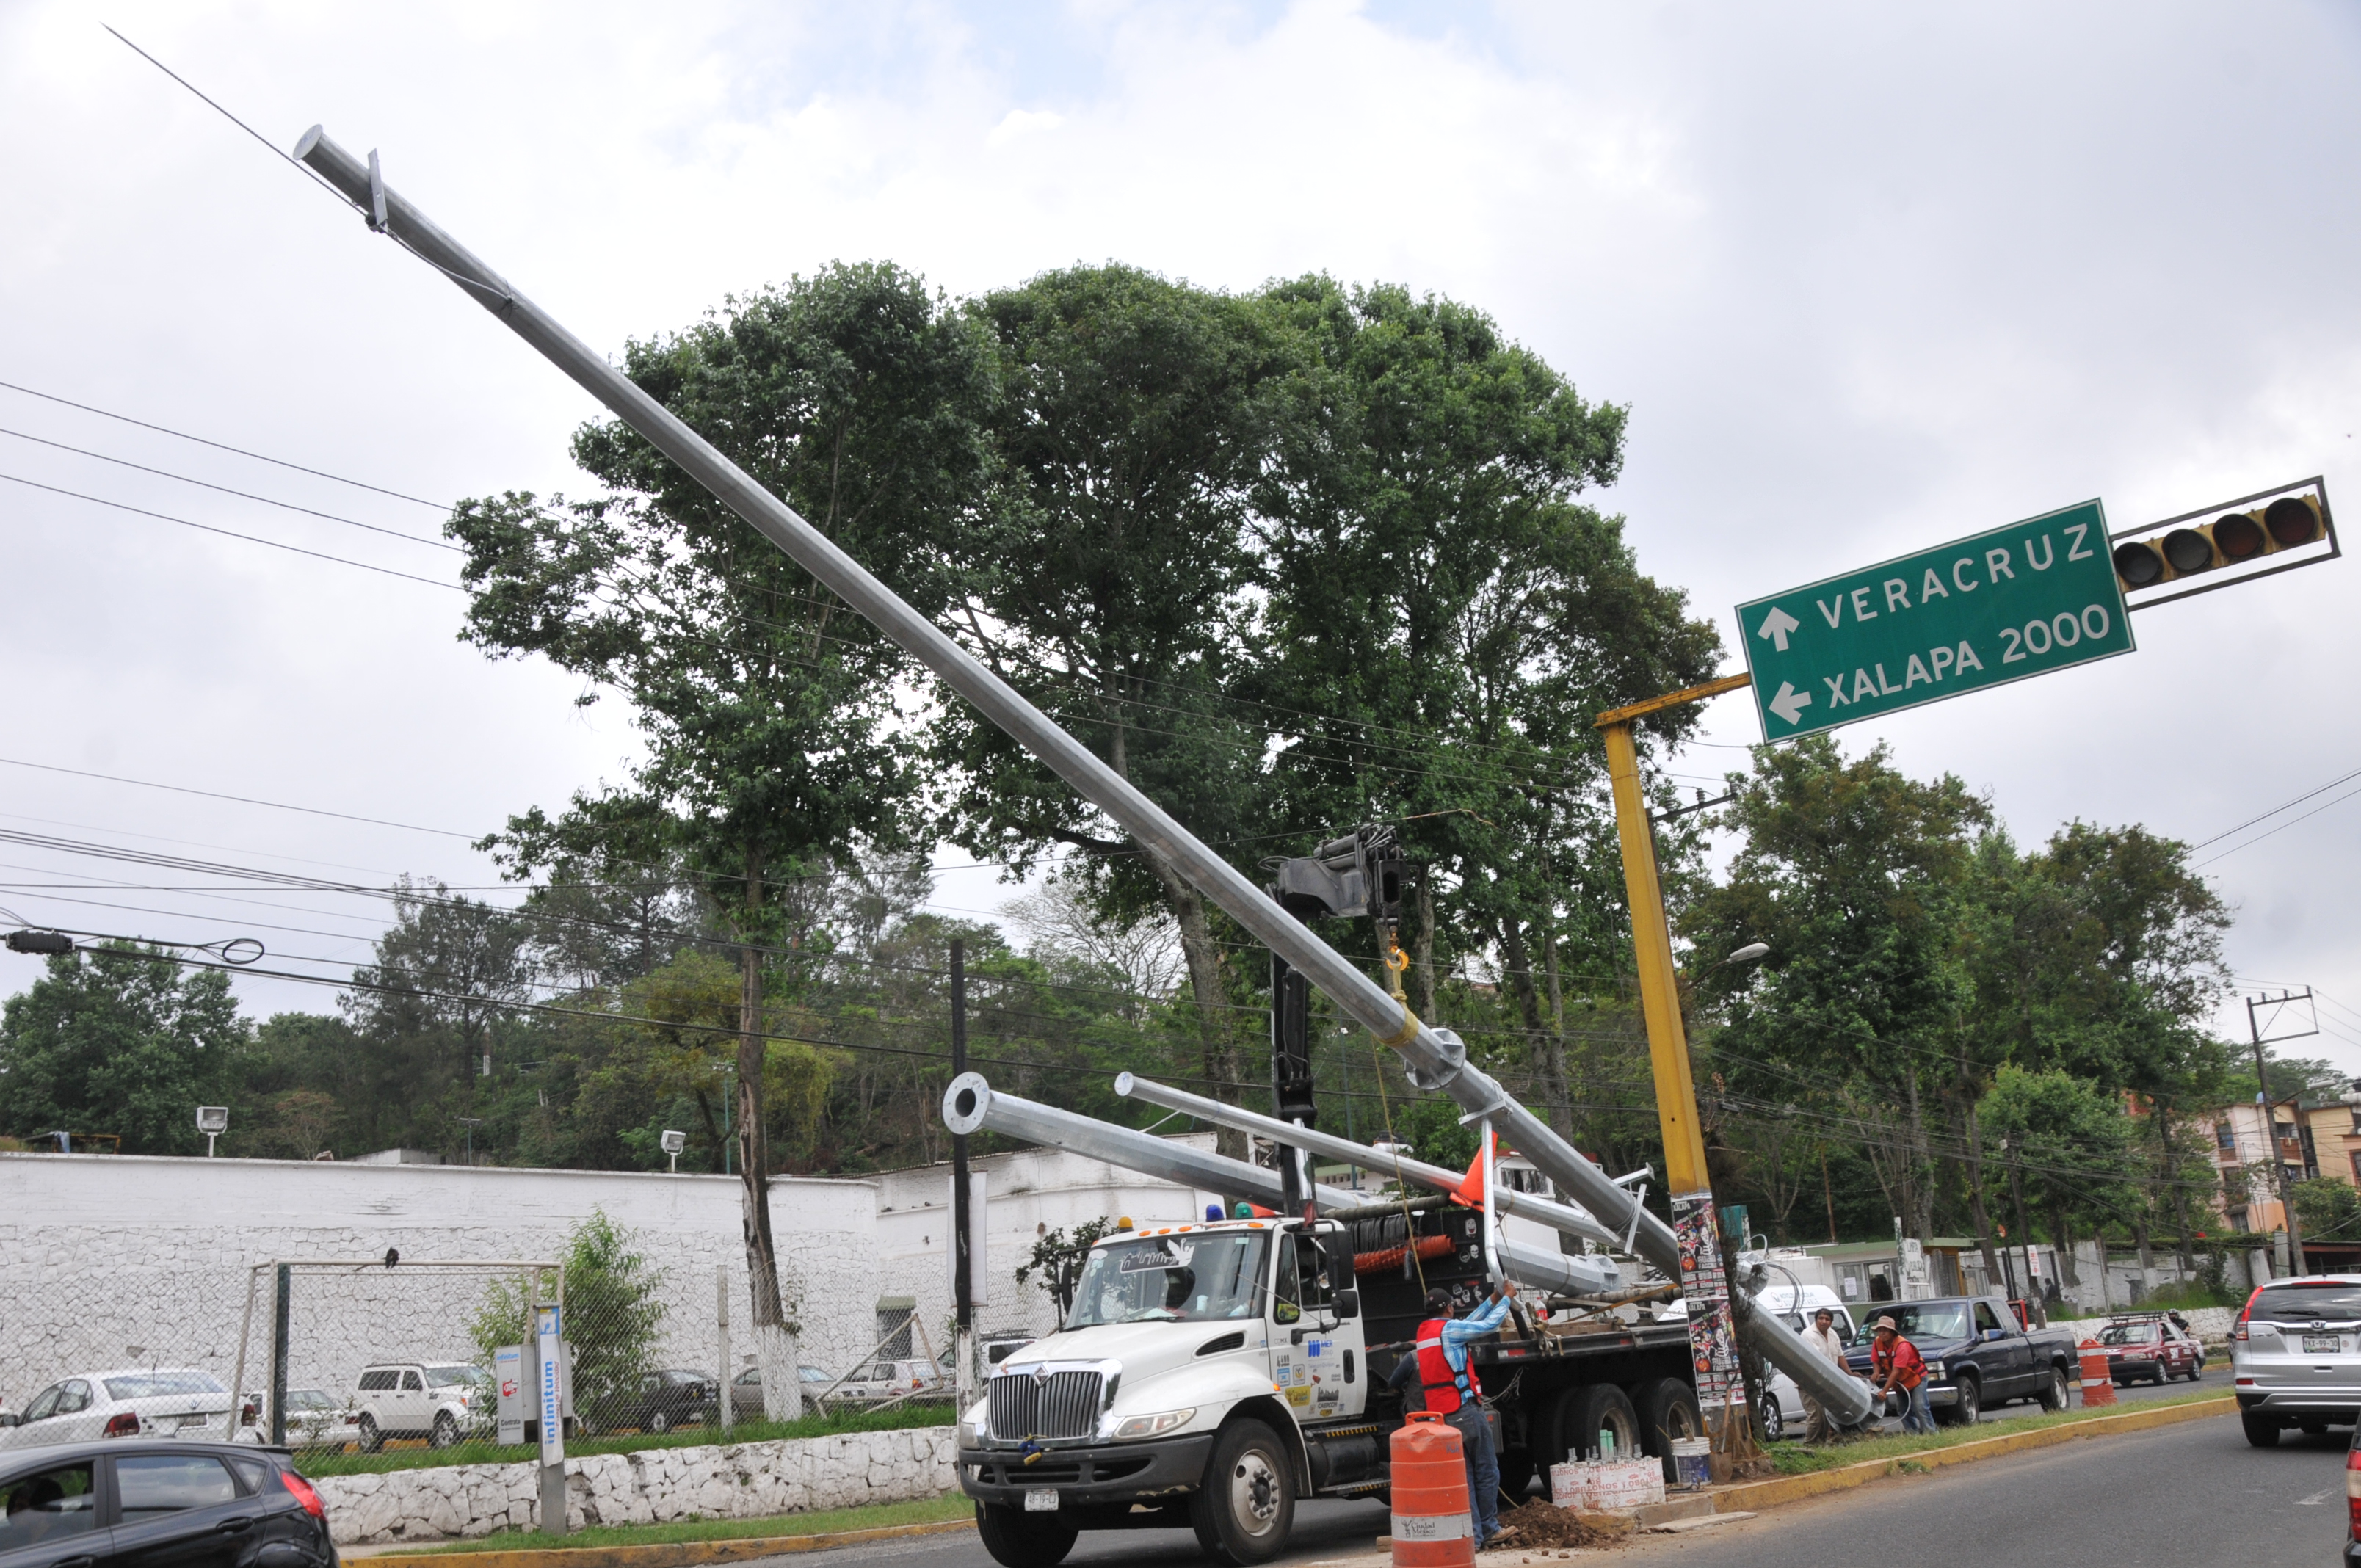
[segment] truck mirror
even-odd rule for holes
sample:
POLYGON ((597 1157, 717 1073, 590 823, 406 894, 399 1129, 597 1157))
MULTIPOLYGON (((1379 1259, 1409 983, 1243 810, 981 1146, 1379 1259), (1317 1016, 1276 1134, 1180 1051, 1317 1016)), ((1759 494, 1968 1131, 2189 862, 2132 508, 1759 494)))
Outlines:
POLYGON ((1283 1324, 1294 1323, 1300 1320, 1301 1314, 1300 1307, 1294 1302, 1282 1300, 1276 1305, 1273 1315, 1275 1321, 1283 1324))
POLYGON ((1352 1321, 1359 1316, 1360 1305, 1356 1288, 1348 1287, 1336 1291, 1333 1299, 1334 1310, 1340 1321, 1352 1321))

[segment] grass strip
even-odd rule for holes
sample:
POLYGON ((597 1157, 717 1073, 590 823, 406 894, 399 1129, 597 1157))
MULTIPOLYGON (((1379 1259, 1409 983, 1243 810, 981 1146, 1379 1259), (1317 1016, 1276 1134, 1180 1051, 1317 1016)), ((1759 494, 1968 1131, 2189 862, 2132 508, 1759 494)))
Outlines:
POLYGON ((592 1527, 558 1536, 537 1531, 512 1531, 402 1552, 402 1555, 444 1555, 494 1552, 659 1545, 707 1541, 794 1537, 972 1519, 975 1505, 964 1496, 745 1519, 688 1520, 657 1524, 592 1527))
POLYGON ((1942 1428, 1934 1433, 1886 1434, 1814 1447, 1784 1441, 1767 1445, 1765 1451, 1780 1475, 1802 1475, 1859 1464, 1906 1456, 2018 1432, 2069 1425, 2147 1409, 2162 1408, 2222 1398, 2221 1389, 2200 1387, 2178 1394, 2105 1406, 2023 1415, 1966 1426, 1942 1428))
MULTIPOLYGON (((568 1457, 674 1448, 722 1445, 952 1424, 953 1411, 947 1406, 935 1405, 875 1411, 853 1411, 810 1416, 788 1422, 740 1421, 725 1440, 718 1427, 692 1426, 660 1434, 627 1434, 588 1439, 568 1439, 566 1447, 568 1457)), ((472 1464, 494 1464, 538 1461, 538 1446, 471 1443, 443 1450, 423 1447, 389 1450, 372 1454, 310 1450, 297 1454, 297 1469, 311 1478, 472 1464)))

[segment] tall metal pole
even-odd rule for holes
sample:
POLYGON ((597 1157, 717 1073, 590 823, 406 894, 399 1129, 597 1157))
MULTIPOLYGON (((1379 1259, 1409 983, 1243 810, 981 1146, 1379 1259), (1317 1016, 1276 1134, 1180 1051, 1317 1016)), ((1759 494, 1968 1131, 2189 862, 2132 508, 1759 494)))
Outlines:
POLYGON ((1642 786, 1631 725, 1644 715, 1747 685, 1748 675, 1722 679, 1604 714, 1595 721, 1604 739, 1626 883, 1628 911, 1665 1159, 1667 1192, 1674 1217, 1697 1390, 1716 1453, 1741 1457, 1752 1446, 1739 1439, 1748 1404, 1736 1355, 1730 1299, 1701 1133, 1668 923, 1664 905, 1652 825, 1642 786))
MULTIPOLYGON (((961 1409, 964 1409, 973 1394, 972 1350, 973 1346, 972 1259, 969 1136, 955 1131, 952 1137, 952 1223, 955 1387, 961 1409)), ((950 943, 950 1074, 955 1079, 967 1071, 966 984, 963 939, 954 938, 950 943)))
MULTIPOLYGON (((291 1266, 282 1263, 276 1267, 269 1399, 270 1408, 269 1429, 271 1445, 283 1446, 286 1442, 286 1401, 289 1378, 290 1351, 289 1341, 291 1313, 291 1266)), ((234 1394, 233 1409, 236 1398, 243 1396, 234 1394)), ((230 1435, 235 1436, 235 1422, 230 1435)))
MULTIPOLYGON (((1466 1112, 1490 1114, 1506 1137, 1568 1195, 1610 1224, 1631 1223, 1642 1255, 1676 1278, 1684 1275, 1681 1241, 1544 1122, 1508 1096, 1496 1080, 1467 1061, 1465 1045, 1454 1032, 1427 1025, 1108 765, 1073 739, 811 525, 429 220, 315 126, 300 139, 293 155, 366 214, 384 212, 383 230, 451 280, 695 479, 1113 819, 1143 849, 1163 860, 1268 948, 1282 955, 1351 1018, 1400 1055, 1414 1087, 1446 1093, 1466 1112)), ((1811 1376, 1812 1353, 1800 1337, 1768 1314, 1752 1314, 1745 1322, 1773 1362, 1800 1379, 1811 1376)), ((1857 1392, 1823 1401, 1845 1425, 1866 1419, 1868 1399, 1857 1392)))
MULTIPOLYGON (((2310 1272, 2276 1127, 2274 1104, 2268 1082, 2265 1048, 2256 1012, 2257 999, 2248 997, 2246 1003, 2248 1012, 2253 1051, 2257 1076, 2257 1107, 2260 1112, 2267 1151, 2274 1171, 2282 1207, 2283 1220, 2290 1240, 2290 1260, 2296 1276, 2310 1272)), ((2301 1099, 2299 1094, 2292 1114, 2301 1115, 2301 1099)), ((2295 1125, 2301 1148, 2301 1124, 2295 1125)))

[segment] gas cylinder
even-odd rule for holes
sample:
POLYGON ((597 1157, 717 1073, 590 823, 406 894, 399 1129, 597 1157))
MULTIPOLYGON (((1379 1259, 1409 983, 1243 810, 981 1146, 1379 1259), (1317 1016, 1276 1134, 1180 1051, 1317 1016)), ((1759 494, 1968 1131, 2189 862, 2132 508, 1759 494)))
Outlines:
POLYGON ((1472 1568, 1475 1550, 1461 1434, 1434 1411, 1409 1413, 1405 1425, 1391 1435, 1389 1448, 1392 1563, 1395 1568, 1472 1568))

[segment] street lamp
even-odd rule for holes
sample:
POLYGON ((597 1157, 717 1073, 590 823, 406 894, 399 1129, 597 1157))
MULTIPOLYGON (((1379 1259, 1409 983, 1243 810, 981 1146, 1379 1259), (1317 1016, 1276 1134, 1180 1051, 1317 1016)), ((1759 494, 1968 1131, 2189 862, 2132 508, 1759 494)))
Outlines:
POLYGON ((228 1123, 228 1108, 220 1106, 200 1106, 195 1109, 197 1129, 206 1135, 208 1140, 208 1157, 214 1157, 215 1139, 226 1130, 228 1123))
POLYGON ((1754 962, 1765 957, 1771 949, 1767 943, 1755 942, 1736 949, 1721 960, 1721 964, 1754 962))
POLYGON ((660 1136, 660 1146, 670 1158, 670 1172, 677 1174, 677 1158, 686 1146, 687 1139, 685 1132, 678 1130, 664 1130, 660 1136))

